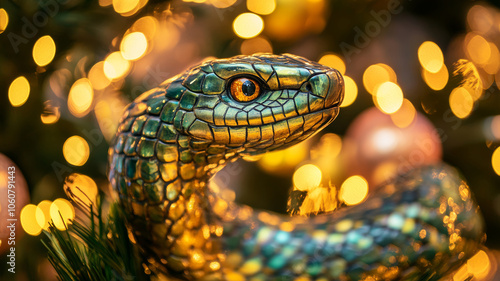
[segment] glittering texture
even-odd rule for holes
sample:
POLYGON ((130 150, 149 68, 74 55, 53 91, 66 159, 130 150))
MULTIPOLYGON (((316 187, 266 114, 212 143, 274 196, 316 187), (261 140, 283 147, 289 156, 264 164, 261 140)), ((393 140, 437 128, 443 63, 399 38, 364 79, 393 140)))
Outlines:
POLYGON ((482 224, 468 188, 454 170, 445 166, 418 170, 382 188, 382 193, 369 199, 362 205, 311 218, 289 217, 258 211, 223 200, 218 193, 208 188, 208 179, 229 161, 234 161, 240 156, 261 154, 267 151, 284 148, 302 141, 330 123, 337 116, 344 90, 343 79, 337 71, 297 56, 260 54, 206 62, 192 68, 142 95, 127 108, 109 152, 110 165, 109 179, 126 213, 136 241, 146 253, 150 268, 183 279, 218 280, 360 280, 372 277, 376 280, 433 280, 459 265, 476 251, 476 245, 482 237, 482 224), (257 99, 247 102, 236 102, 228 91, 233 77, 246 77, 259 82, 261 91, 257 99))

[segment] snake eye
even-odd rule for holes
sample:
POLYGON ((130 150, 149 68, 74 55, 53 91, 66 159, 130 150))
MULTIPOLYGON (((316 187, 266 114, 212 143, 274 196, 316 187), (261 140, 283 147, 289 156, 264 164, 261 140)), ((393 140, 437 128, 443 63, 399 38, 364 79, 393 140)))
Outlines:
POLYGON ((242 102, 246 102, 254 100, 258 97, 260 93, 260 89, 259 84, 255 81, 251 79, 247 78, 239 78, 232 81, 230 87, 230 91, 233 98, 238 101, 242 102))

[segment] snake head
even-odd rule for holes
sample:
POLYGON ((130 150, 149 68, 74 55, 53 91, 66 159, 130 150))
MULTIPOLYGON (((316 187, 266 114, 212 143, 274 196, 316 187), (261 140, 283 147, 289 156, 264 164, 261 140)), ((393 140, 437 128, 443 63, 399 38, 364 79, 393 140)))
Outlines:
POLYGON ((227 59, 220 59, 205 62, 190 69, 181 76, 169 81, 166 95, 179 99, 179 106, 184 115, 180 121, 174 123, 180 132, 193 138, 237 149, 239 155, 253 155, 290 146, 309 137, 330 123, 337 116, 344 91, 344 83, 341 74, 336 70, 294 55, 257 54, 252 56, 238 56, 227 59))

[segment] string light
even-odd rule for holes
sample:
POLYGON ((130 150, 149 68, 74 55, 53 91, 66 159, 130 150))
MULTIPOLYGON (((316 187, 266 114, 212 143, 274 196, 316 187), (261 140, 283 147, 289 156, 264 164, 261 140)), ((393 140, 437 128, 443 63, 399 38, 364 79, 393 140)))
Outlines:
POLYGON ((254 37, 260 34, 264 27, 264 23, 263 19, 259 16, 253 13, 243 13, 236 17, 233 23, 233 27, 234 31, 239 37, 247 39, 254 37))
POLYGON ((123 39, 120 46, 121 54, 124 59, 129 60, 137 60, 142 57, 145 53, 147 49, 148 45, 146 37, 142 32, 133 32, 126 35, 123 39))
POLYGON ((450 107, 453 113, 459 118, 463 119, 469 116, 472 111, 474 101, 471 95, 467 89, 462 87, 456 87, 451 93, 449 97, 449 101, 450 107))
POLYGON ((88 144, 86 140, 79 136, 75 135, 67 139, 63 145, 63 153, 64 157, 69 164, 76 166, 81 166, 85 164, 89 157, 90 152, 88 144))
POLYGON ((404 96, 402 91, 400 87, 396 84, 392 82, 385 82, 378 87, 376 93, 374 97, 375 105, 383 112, 387 114, 393 113, 399 110, 403 103, 404 96))
POLYGON ((108 79, 112 80, 116 80, 126 75, 130 69, 131 65, 130 62, 122 57, 121 52, 114 52, 109 55, 106 58, 104 62, 104 66, 103 67, 104 73, 108 79))
POLYGON ((366 90, 371 94, 376 93, 377 88, 382 84, 386 82, 391 82, 396 83, 397 79, 396 75, 394 71, 391 67, 385 64, 379 63, 368 67, 363 74, 363 83, 366 90))
POLYGON ((8 25, 9 21, 8 12, 7 14, 6 10, 2 8, 1 10, 0 8, 0 34, 4 32, 8 25))
POLYGON ((49 226, 50 218, 50 207, 52 203, 51 201, 47 200, 43 200, 37 205, 36 212, 35 217, 36 215, 36 221, 40 227, 44 230, 48 230, 49 226))
POLYGON ((492 166, 496 174, 500 176, 500 147, 499 147, 497 148, 496 148, 492 155, 492 159, 491 160, 492 166))
POLYGON ((326 54, 320 58, 319 63, 330 67, 336 69, 343 75, 345 74, 346 68, 345 62, 338 56, 334 54, 326 54))
POLYGON ((248 10, 258 14, 264 15, 268 15, 275 11, 276 5, 276 0, 247 0, 246 6, 247 5, 248 10))
POLYGON ((12 106, 17 107, 22 106, 27 100, 29 96, 30 90, 30 86, 28 80, 23 76, 19 76, 21 77, 18 77, 13 81, 9 87, 8 92, 8 97, 10 102, 12 106))
POLYGON ((50 207, 50 216, 56 228, 60 230, 66 230, 68 225, 70 224, 75 217, 75 213, 74 208, 69 201, 65 199, 60 198, 53 201, 50 207))
POLYGON ((47 65, 54 59, 56 51, 56 46, 54 41, 51 36, 47 35, 40 38, 35 42, 33 49, 33 58, 35 62, 37 65, 42 67, 47 65))
POLYGON ((36 219, 36 216, 37 206, 32 204, 28 204, 23 207, 20 214, 21 225, 25 232, 30 235, 34 236, 38 236, 41 232, 42 228, 38 223, 36 219))
POLYGON ((436 43, 429 41, 424 41, 418 49, 418 58, 423 68, 432 73, 437 73, 442 67, 444 63, 444 59, 442 51, 436 43))
POLYGON ((366 197, 368 193, 368 184, 367 180, 363 177, 358 175, 355 175, 350 177, 343 182, 341 186, 340 195, 341 200, 347 205, 355 205, 361 203, 366 197))
POLYGON ((322 173, 320 169, 316 166, 312 164, 307 164, 302 166, 296 170, 293 176, 293 181, 294 185, 297 190, 306 191, 316 187, 321 183, 322 173))
POLYGON ((86 115, 90 110, 93 100, 94 95, 92 85, 89 79, 85 78, 81 78, 74 83, 71 88, 68 97, 68 108, 71 113, 72 114, 77 117, 82 117, 86 115))
POLYGON ((441 69, 437 72, 433 73, 423 68, 422 73, 423 78, 427 85, 432 89, 436 91, 442 90, 447 84, 449 79, 449 73, 447 67, 443 64, 441 69))
POLYGON ((345 91, 344 98, 340 106, 341 107, 346 107, 350 105, 356 100, 358 92, 358 90, 357 86, 355 82, 351 77, 345 76, 344 77, 345 91))

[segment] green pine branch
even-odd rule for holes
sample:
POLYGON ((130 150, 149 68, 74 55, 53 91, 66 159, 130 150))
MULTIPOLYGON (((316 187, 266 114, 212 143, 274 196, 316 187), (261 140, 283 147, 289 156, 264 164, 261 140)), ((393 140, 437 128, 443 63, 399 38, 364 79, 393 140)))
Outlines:
POLYGON ((111 204, 106 219, 104 219, 102 197, 98 197, 97 210, 92 206, 86 206, 77 202, 77 206, 88 218, 77 218, 68 227, 67 231, 58 230, 51 222, 49 231, 44 232, 48 238, 41 241, 48 250, 48 258, 58 275, 59 280, 66 281, 89 281, 106 280, 127 281, 131 280, 150 281, 150 276, 145 274, 141 266, 141 259, 136 245, 130 240, 128 231, 125 225, 123 212, 116 203, 111 204))

